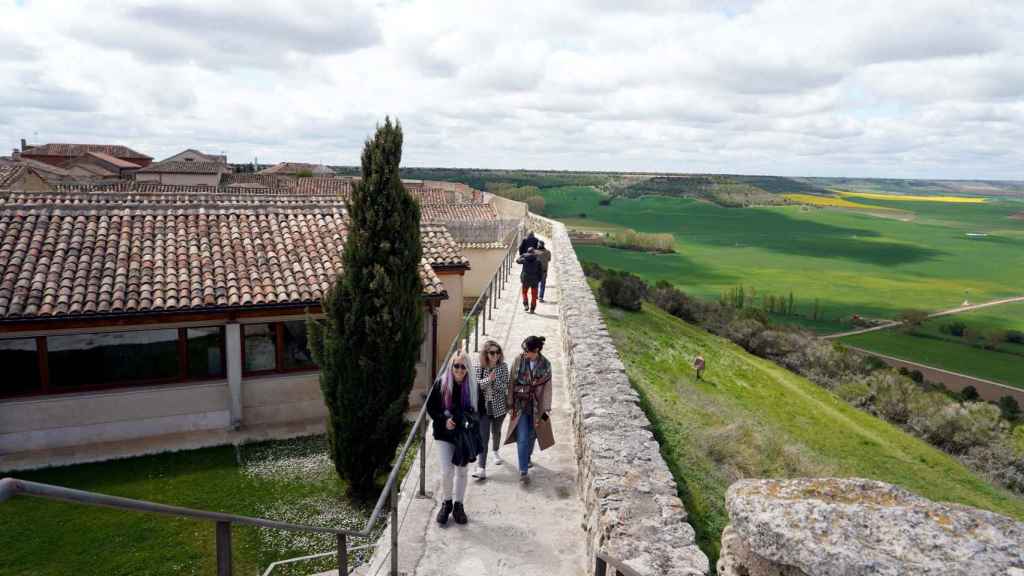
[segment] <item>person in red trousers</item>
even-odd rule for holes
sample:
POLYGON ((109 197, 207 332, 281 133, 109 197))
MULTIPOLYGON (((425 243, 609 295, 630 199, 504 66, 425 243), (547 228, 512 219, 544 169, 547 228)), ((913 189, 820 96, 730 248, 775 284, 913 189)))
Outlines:
POLYGON ((535 253, 535 249, 531 247, 526 253, 517 258, 516 262, 522 265, 521 275, 522 295, 524 311, 534 313, 536 306, 538 294, 538 287, 543 275, 542 270, 542 263, 535 253), (528 294, 530 298, 528 301, 528 294))

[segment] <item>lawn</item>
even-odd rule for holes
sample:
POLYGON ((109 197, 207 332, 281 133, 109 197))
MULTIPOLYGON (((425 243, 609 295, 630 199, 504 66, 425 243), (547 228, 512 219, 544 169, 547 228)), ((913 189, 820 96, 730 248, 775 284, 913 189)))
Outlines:
POLYGON ((723 498, 729 484, 742 477, 851 476, 871 478, 897 484, 931 499, 961 503, 1024 519, 1024 501, 976 476, 951 457, 891 425, 855 409, 822 388, 770 362, 752 356, 735 345, 645 304, 641 312, 632 313, 614 309, 602 310, 633 385, 639 391, 692 522, 703 550, 716 560, 721 532, 728 520, 723 498), (689 366, 698 351, 704 355, 708 366, 704 381, 696 380, 689 366))
MULTIPOLYGON (((353 504, 347 497, 326 454, 324 436, 288 440, 187 451, 14 474, 19 478, 131 498, 298 523, 361 529, 373 505, 353 504)), ((213 523, 97 508, 18 496, 0 506, 0 572, 7 576, 31 576, 79 574, 146 575, 212 574, 216 572, 213 523)), ((245 527, 233 527, 235 574, 259 574, 273 561, 335 549, 334 537, 245 527)), ((334 568, 331 560, 301 564, 291 570, 275 570, 275 574, 307 574, 334 568)))
POLYGON ((846 337, 841 340, 851 345, 900 358, 999 382, 1024 389, 1024 345, 1002 342, 992 350, 971 345, 967 340, 942 332, 942 326, 955 322, 963 322, 969 333, 985 335, 994 331, 1013 330, 1024 332, 1024 303, 1018 302, 930 320, 912 333, 896 330, 887 330, 846 337))
POLYGON ((591 245, 577 247, 579 257, 608 267, 631 271, 650 281, 666 280, 697 296, 712 298, 741 284, 762 294, 787 295, 793 291, 799 313, 808 316, 816 298, 825 317, 824 322, 800 321, 824 331, 838 330, 837 320, 854 315, 892 318, 908 307, 935 310, 958 306, 967 295, 974 302, 1022 294, 1021 272, 1024 268, 1024 221, 1008 218, 1024 206, 1021 202, 992 200, 979 204, 882 200, 858 197, 856 202, 870 208, 886 208, 878 214, 907 213, 907 218, 880 217, 849 210, 800 206, 744 208, 724 208, 702 201, 670 197, 616 198, 609 205, 601 206, 602 195, 590 187, 544 188, 547 216, 566 220, 572 225, 600 229, 625 226, 641 232, 672 233, 677 241, 677 254, 658 255, 591 245))

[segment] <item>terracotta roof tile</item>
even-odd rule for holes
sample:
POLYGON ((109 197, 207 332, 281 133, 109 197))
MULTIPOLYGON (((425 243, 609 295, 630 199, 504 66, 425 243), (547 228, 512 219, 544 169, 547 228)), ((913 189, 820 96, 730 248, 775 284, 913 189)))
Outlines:
POLYGON ((161 173, 184 174, 220 174, 230 169, 224 164, 219 162, 207 161, 164 161, 151 164, 138 171, 141 173, 161 173))
POLYGON ((333 170, 320 164, 291 162, 281 162, 258 172, 261 174, 273 174, 296 175, 306 172, 316 175, 320 175, 333 174, 333 170))
POLYGON ((86 154, 113 165, 119 168, 130 169, 139 168, 139 165, 113 156, 102 152, 90 151, 86 154))
POLYGON ((122 145, 86 144, 50 143, 42 145, 35 146, 21 153, 25 155, 73 157, 82 155, 88 152, 97 152, 124 159, 150 159, 152 158, 122 145))
MULTIPOLYGON (((64 203, 50 195, 10 194, 0 206, 0 320, 168 310, 195 310, 263 304, 316 304, 340 269, 347 217, 341 204, 312 203, 300 197, 290 204, 239 206, 230 199, 194 196, 205 203, 171 202, 159 195, 133 200, 133 207, 124 202, 103 203, 94 198, 64 203)), ((445 228, 424 225, 424 257, 420 270, 424 296, 447 298, 446 290, 433 269, 468 263, 445 228)))
POLYGON ((27 168, 25 164, 6 164, 4 165, 0 165, 0 190, 5 189, 9 186, 19 181, 27 168))
POLYGON ((469 268, 470 262, 463 254, 460 247, 451 235, 447 228, 441 225, 424 223, 421 226, 421 242, 424 258, 430 262, 435 268, 469 268))
POLYGON ((421 217, 423 221, 436 222, 461 221, 491 221, 499 219, 493 205, 481 203, 463 203, 459 204, 421 204, 421 217))

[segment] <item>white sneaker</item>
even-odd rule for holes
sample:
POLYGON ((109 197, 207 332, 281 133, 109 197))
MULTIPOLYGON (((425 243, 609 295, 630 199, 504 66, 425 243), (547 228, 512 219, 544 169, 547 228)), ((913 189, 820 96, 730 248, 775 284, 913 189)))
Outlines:
POLYGON ((502 465, 504 461, 503 460, 500 456, 498 451, 496 450, 492 452, 493 457, 493 461, 495 465, 502 465))
POLYGON ((475 472, 471 475, 475 478, 482 480, 486 479, 486 469, 478 467, 477 467, 475 472))

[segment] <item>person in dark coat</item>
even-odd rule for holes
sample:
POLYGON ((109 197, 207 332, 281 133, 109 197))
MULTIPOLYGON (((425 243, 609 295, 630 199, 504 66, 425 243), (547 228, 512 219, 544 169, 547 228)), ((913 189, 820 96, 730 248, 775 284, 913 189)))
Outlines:
MULTIPOLYGON (((433 423, 433 437, 437 442, 442 476, 441 481, 444 498, 436 519, 439 524, 446 524, 451 514, 457 524, 465 524, 468 520, 463 505, 467 481, 468 471, 465 455, 460 460, 457 448, 459 427, 466 427, 468 422, 467 414, 477 412, 479 392, 474 370, 468 355, 460 351, 453 355, 444 373, 440 375, 439 380, 432 388, 427 401, 427 412, 433 423), (459 458, 459 464, 452 461, 459 458)), ((475 452, 469 461, 475 461, 475 452)))
POLYGON ((535 253, 535 248, 529 248, 526 253, 519 257, 516 262, 522 265, 521 275, 522 295, 524 310, 529 313, 534 313, 536 306, 538 294, 538 288, 542 275, 542 263, 535 253), (530 300, 527 299, 529 292, 530 300))
POLYGON ((545 299, 546 282, 549 264, 552 256, 550 251, 546 249, 544 241, 539 241, 535 254, 541 263, 541 278, 539 284, 539 301, 544 303, 545 299))
POLYGON ((521 242, 518 250, 520 255, 526 254, 531 248, 536 249, 539 244, 539 239, 535 237, 534 233, 531 230, 527 235, 521 242))

